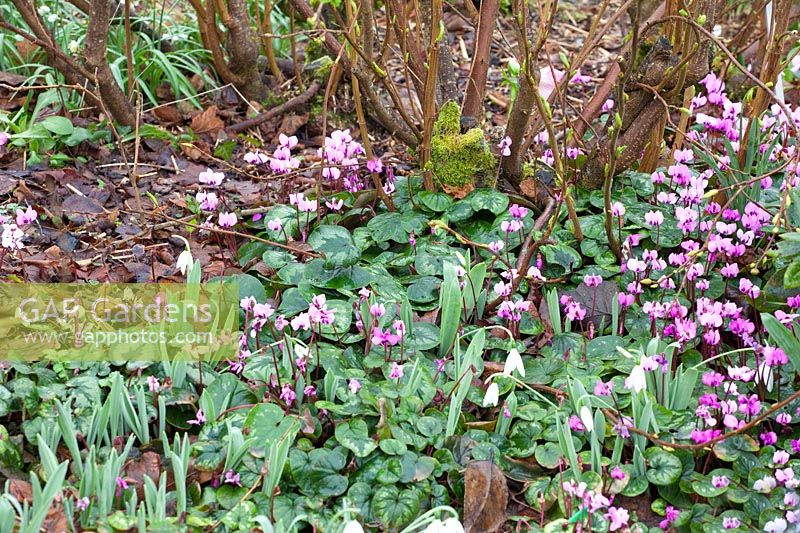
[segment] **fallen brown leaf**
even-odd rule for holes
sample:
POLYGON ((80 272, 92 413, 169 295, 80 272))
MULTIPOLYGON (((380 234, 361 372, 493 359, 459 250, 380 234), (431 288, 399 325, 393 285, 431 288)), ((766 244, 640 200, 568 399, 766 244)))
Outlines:
POLYGON ((464 524, 466 533, 487 533, 495 531, 506 522, 506 508, 508 500, 508 492, 505 474, 491 461, 474 461, 467 464, 464 480, 465 486, 464 509, 464 524))
POLYGON ((214 104, 207 109, 197 114, 192 118, 191 125, 192 130, 196 133, 201 134, 207 133, 215 136, 218 132, 224 128, 224 123, 218 116, 218 109, 214 104))

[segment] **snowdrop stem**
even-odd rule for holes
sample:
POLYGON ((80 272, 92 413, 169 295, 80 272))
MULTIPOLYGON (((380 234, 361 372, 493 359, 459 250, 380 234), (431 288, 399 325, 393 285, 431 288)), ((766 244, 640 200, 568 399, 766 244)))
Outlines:
POLYGON ((505 378, 513 380, 516 384, 522 387, 532 393, 540 399, 548 404, 557 410, 558 406, 538 391, 533 388, 512 375, 511 376, 503 374, 502 372, 497 372, 492 374, 483 381, 488 384, 497 376, 501 376, 505 378))
POLYGON ((738 353, 748 352, 754 350, 750 347, 746 347, 721 353, 713 357, 704 360, 698 363, 689 369, 696 370, 700 367, 717 359, 730 355, 738 353))

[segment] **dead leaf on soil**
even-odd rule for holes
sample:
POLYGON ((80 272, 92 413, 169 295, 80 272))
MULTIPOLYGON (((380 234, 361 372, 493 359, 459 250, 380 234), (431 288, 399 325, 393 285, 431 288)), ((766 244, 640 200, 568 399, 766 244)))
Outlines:
POLYGON ((495 531, 505 523, 508 498, 508 492, 505 474, 491 461, 473 461, 467 465, 464 477, 465 488, 464 507, 464 525, 467 533, 486 533, 495 531))
POLYGON ((218 109, 214 104, 207 109, 197 114, 192 118, 191 127, 194 132, 200 134, 207 133, 215 136, 218 132, 224 128, 224 123, 218 116, 218 109))
POLYGON ((166 105, 155 108, 153 111, 156 117, 163 122, 170 124, 174 124, 181 121, 181 117, 179 113, 177 108, 173 105, 166 105))
MULTIPOLYGON (((46 515, 44 522, 42 524, 42 529, 49 532, 58 533, 63 533, 68 531, 68 523, 63 508, 63 496, 59 491, 56 496, 46 515)), ((9 479, 9 494, 15 497, 18 501, 32 503, 33 499, 32 488, 29 482, 17 479, 9 479)))
POLYGON ((161 458, 159 454, 152 452, 144 452, 138 460, 132 461, 127 465, 126 473, 128 478, 136 483, 136 487, 137 495, 142 499, 144 492, 145 476, 150 477, 153 482, 158 483, 159 478, 161 471, 161 458))
POLYGON ((288 136, 294 135, 298 130, 308 122, 309 116, 308 112, 303 114, 290 114, 283 117, 278 131, 288 136))
POLYGON ((443 188, 446 193, 451 194, 458 199, 463 199, 464 197, 475 189, 474 185, 470 183, 462 187, 452 187, 447 185, 443 185, 443 188))
POLYGON ((70 214, 100 214, 104 212, 102 205, 95 199, 90 197, 74 194, 65 199, 62 205, 63 212, 70 214))

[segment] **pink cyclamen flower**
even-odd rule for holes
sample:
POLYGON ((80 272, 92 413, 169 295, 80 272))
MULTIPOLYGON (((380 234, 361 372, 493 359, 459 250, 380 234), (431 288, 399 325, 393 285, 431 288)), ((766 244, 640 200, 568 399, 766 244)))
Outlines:
POLYGON ((289 383, 284 383, 281 393, 279 397, 285 402, 287 406, 291 406, 296 399, 296 394, 289 383))
POLYGON ((662 212, 658 211, 650 211, 645 214, 645 221, 650 225, 657 227, 664 223, 664 216, 662 212))
POLYGON ((33 222, 37 219, 38 215, 36 211, 32 207, 28 206, 27 210, 17 209, 16 214, 16 222, 18 226, 24 226, 33 222))
POLYGON ((189 420, 187 420, 187 423, 191 425, 201 425, 205 423, 206 419, 202 409, 199 409, 196 413, 195 419, 189 420))
POLYGON ((344 203, 345 202, 341 199, 337 199, 339 200, 326 201, 325 203, 326 207, 332 211, 338 212, 342 207, 344 203))
POLYGON ((599 286, 602 283, 603 279, 600 275, 594 275, 591 274, 584 276, 583 280, 586 286, 594 288, 599 286))
POLYGON ((614 506, 608 508, 608 512, 605 517, 610 521, 609 531, 615 531, 628 525, 629 519, 629 514, 626 509, 619 507, 612 507, 614 506))
POLYGON ((615 103, 613 99, 607 99, 603 104, 601 108, 602 112, 606 113, 614 109, 615 105, 615 103))
POLYGON ((396 364, 398 363, 393 361, 389 377, 392 379, 399 379, 403 377, 404 373, 403 365, 396 364))
POLYGON ((525 217, 528 212, 528 208, 522 207, 517 204, 512 204, 509 210, 509 214, 514 218, 520 219, 525 217))
POLYGON ((265 154, 258 152, 248 152, 243 156, 244 162, 255 165, 261 165, 265 164, 269 161, 269 157, 265 154))
POLYGON ((625 206, 620 202, 616 201, 611 206, 611 212, 613 216, 620 217, 624 216, 626 212, 625 206))
POLYGON ((510 148, 512 144, 512 141, 510 137, 506 136, 497 145, 501 152, 502 156, 510 156, 511 154, 510 148))
POLYGON ((572 415, 568 420, 568 424, 569 428, 573 431, 584 431, 585 427, 580 418, 576 415, 572 415))
POLYGON ((763 350, 764 355, 765 359, 765 363, 769 366, 780 366, 784 365, 788 363, 788 357, 784 351, 780 348, 776 347, 765 346, 763 350))
POLYGON ((611 478, 617 480, 623 480, 625 477, 625 473, 617 464, 612 470, 610 474, 611 478))
POLYGON ((672 523, 679 517, 680 511, 672 506, 667 506, 665 513, 665 518, 659 524, 660 528, 666 531, 672 523))
POLYGON ((570 84, 585 84, 591 82, 591 76, 583 75, 580 68, 573 76, 570 80, 570 84))
POLYGON ((6 132, 0 132, 0 147, 1 147, 7 144, 11 136, 6 132))
POLYGON ((728 529, 737 529, 741 525, 741 521, 735 517, 723 517, 723 528, 728 529))
POLYGON ((220 226, 222 227, 229 228, 235 226, 237 222, 237 217, 235 213, 220 213, 218 220, 220 226))
POLYGON ((146 382, 149 390, 152 392, 158 392, 160 389, 160 385, 159 381, 157 377, 151 375, 146 378, 146 382))
POLYGON ((348 387, 351 393, 353 394, 357 394, 359 390, 360 390, 362 385, 361 385, 360 381, 354 378, 351 378, 348 382, 348 387))
POLYGON ((598 380, 595 385, 594 392, 595 396, 611 396, 613 389, 614 385, 612 381, 604 382, 602 380, 598 380))
POLYGON ((281 220, 276 218, 268 221, 267 224, 268 229, 272 231, 281 231, 283 227, 282 221, 281 220))
POLYGON ((376 174, 380 174, 383 169, 383 165, 381 160, 377 158, 371 159, 367 161, 366 165, 369 172, 376 174))
POLYGON ((196 196, 197 201, 201 210, 208 211, 212 211, 216 210, 219 204, 219 199, 216 194, 212 192, 208 193, 204 192, 198 192, 196 196))
POLYGON ((224 483, 233 485, 237 486, 241 486, 240 478, 240 474, 236 472, 232 469, 225 472, 224 483))
POLYGON ((523 225, 519 220, 514 219, 512 220, 503 220, 501 223, 501 230, 507 233, 514 233, 522 229, 523 225))
POLYGON ((76 510, 80 511, 84 511, 88 508, 90 503, 90 499, 87 497, 83 497, 76 501, 75 506, 76 510))
POLYGON ((220 172, 215 172, 211 169, 207 169, 206 171, 200 173, 198 177, 200 183, 207 185, 216 187, 220 185, 224 179, 224 173, 220 172))
POLYGON ((739 287, 740 291, 748 296, 753 299, 757 299, 760 295, 760 288, 752 283, 749 279, 745 278, 741 278, 739 283, 739 287))
POLYGON ((716 488, 722 488, 726 487, 730 484, 730 480, 727 476, 721 475, 723 476, 712 476, 712 486, 716 488))
POLYGON ((282 133, 279 136, 279 142, 280 146, 286 148, 290 150, 298 144, 298 138, 295 136, 287 136, 282 133))

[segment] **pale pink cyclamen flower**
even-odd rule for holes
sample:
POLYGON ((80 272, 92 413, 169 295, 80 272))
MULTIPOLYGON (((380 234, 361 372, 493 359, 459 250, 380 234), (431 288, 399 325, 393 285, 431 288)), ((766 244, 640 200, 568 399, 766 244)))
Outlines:
POLYGON ((294 136, 289 137, 282 133, 279 136, 279 142, 280 146, 291 150, 293 148, 298 144, 298 137, 294 136))
POLYGON ((267 224, 268 229, 272 231, 281 231, 283 227, 282 221, 281 220, 276 218, 268 221, 267 224))
POLYGON ((613 99, 607 99, 603 104, 601 108, 602 113, 603 112, 608 112, 614 109, 615 105, 615 103, 613 99))
POLYGON ((377 158, 373 159, 367 160, 366 166, 369 172, 376 174, 380 174, 383 169, 383 165, 381 160, 377 158))
POLYGON ((196 195, 196 199, 198 203, 201 210, 208 211, 215 211, 219 204, 219 199, 216 194, 217 193, 212 192, 208 193, 204 192, 198 192, 196 195))
POLYGON ((404 373, 403 365, 396 364, 398 363, 393 361, 390 373, 390 379, 399 379, 403 377, 404 373))
POLYGON ((224 179, 225 175, 221 172, 215 172, 210 168, 205 171, 200 173, 198 177, 200 183, 207 185, 216 187, 220 185, 224 179))
POLYGON ((510 146, 511 148, 512 140, 509 136, 505 136, 498 144, 497 147, 500 149, 502 156, 506 157, 511 155, 510 146))
POLYGON ((159 381, 157 377, 151 375, 146 378, 146 382, 149 390, 152 392, 158 392, 160 389, 160 385, 159 381))
POLYGON ((344 203, 345 202, 341 199, 337 200, 326 201, 325 203, 326 207, 332 211, 338 212, 342 207, 344 203))
POLYGON ((229 228, 235 226, 237 222, 237 217, 235 213, 220 213, 218 221, 221 227, 229 228))
POLYGON ((20 226, 24 226, 33 222, 37 219, 38 215, 36 211, 32 207, 28 206, 27 210, 17 209, 16 214, 16 223, 20 226))
POLYGON ((6 132, 0 132, 0 147, 1 147, 7 144, 11 136, 6 132))
POLYGON ((617 202, 612 203, 611 208, 611 212, 613 216, 620 217, 624 216, 626 212, 626 208, 622 203, 617 201, 617 202))
POLYGON ((269 157, 265 154, 258 152, 248 152, 243 156, 244 162, 255 165, 261 165, 265 164, 269 161, 269 157))
POLYGON ((351 378, 348 382, 348 387, 351 393, 353 394, 357 394, 359 390, 360 390, 362 385, 361 385, 360 381, 354 378, 351 378))
POLYGON ((196 413, 195 419, 187 420, 187 423, 191 425, 201 425, 205 423, 206 419, 202 409, 199 409, 196 413))
POLYGON ((555 89, 557 83, 561 81, 565 75, 564 71, 546 66, 540 69, 540 76, 538 88, 540 96, 544 99, 547 100, 555 89))

